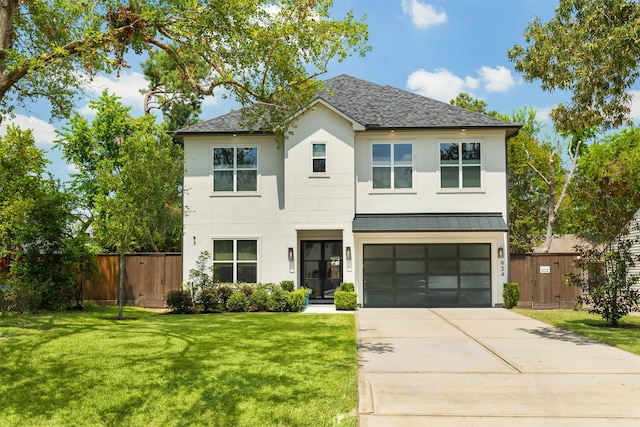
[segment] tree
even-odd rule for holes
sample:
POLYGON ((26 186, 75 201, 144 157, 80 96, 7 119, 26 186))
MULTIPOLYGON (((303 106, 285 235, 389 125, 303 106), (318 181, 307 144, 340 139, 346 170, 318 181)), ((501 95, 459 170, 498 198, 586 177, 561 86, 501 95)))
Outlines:
MULTIPOLYGON (((195 124, 199 121, 198 117, 201 112, 201 106, 204 96, 189 86, 185 86, 181 78, 179 69, 175 67, 175 63, 165 51, 152 51, 147 60, 142 63, 142 69, 145 77, 149 82, 149 87, 143 93, 145 94, 144 107, 145 114, 150 114, 152 110, 157 109, 163 113, 165 128, 169 131, 174 131, 195 124)), ((199 74, 206 74, 206 68, 203 63, 199 74)))
POLYGON ((72 225, 74 218, 72 214, 73 200, 46 171, 47 161, 42 150, 37 148, 31 131, 8 126, 5 137, 0 137, 0 283, 12 287, 10 298, 16 311, 36 311, 41 308, 57 308, 70 302, 76 287, 74 271, 79 262, 73 255, 74 246, 72 225))
POLYGON ((176 77, 192 90, 205 96, 213 96, 215 90, 223 89, 233 94, 243 106, 255 105, 246 121, 256 128, 279 129, 289 115, 306 104, 321 86, 316 77, 326 72, 328 64, 334 60, 340 61, 354 53, 364 55, 368 50, 366 25, 349 11, 341 21, 330 17, 331 0, 141 0, 125 2, 109 0, 98 0, 93 2, 70 0, 0 0, 0 107, 5 113, 17 105, 42 97, 51 102, 53 115, 65 117, 70 113, 76 91, 82 78, 81 71, 91 76, 100 71, 118 71, 128 66, 124 56, 131 52, 138 54, 151 50, 163 50, 175 64, 176 77))
POLYGON ((74 177, 74 187, 80 194, 89 213, 91 227, 97 242, 104 247, 114 249, 120 256, 119 301, 119 317, 122 317, 125 266, 124 255, 146 244, 167 216, 173 215, 176 221, 180 221, 181 213, 174 210, 172 204, 180 198, 177 185, 183 172, 182 162, 176 160, 182 157, 175 155, 179 148, 161 126, 155 124, 155 117, 151 115, 135 118, 130 115, 128 107, 122 106, 117 97, 104 92, 99 100, 89 105, 96 110, 96 118, 90 123, 77 113, 71 120, 69 127, 63 128, 59 142, 66 158, 77 166, 78 172, 74 177))
POLYGON ((572 92, 571 101, 567 104, 561 103, 550 112, 557 130, 575 135, 585 129, 596 128, 610 129, 629 122, 631 96, 628 91, 640 75, 640 44, 638 40, 638 23, 640 19, 640 2, 629 0, 560 0, 555 17, 545 24, 537 17, 527 26, 524 35, 527 46, 516 45, 508 51, 508 57, 515 62, 516 70, 523 73, 525 81, 539 80, 544 91, 565 90, 572 92))
POLYGON ((578 248, 580 255, 575 264, 587 275, 568 274, 567 279, 569 285, 580 287, 584 290, 580 300, 586 304, 590 313, 598 314, 612 326, 618 326, 621 318, 632 312, 640 310, 640 292, 633 287, 638 281, 638 276, 629 274, 630 270, 640 261, 640 256, 631 254, 630 246, 638 243, 636 239, 629 238, 628 234, 624 233, 616 238, 614 242, 601 248, 595 247, 590 248, 582 247, 578 248))
POLYGON ((600 142, 591 144, 581 157, 576 178, 576 190, 573 196, 575 200, 576 221, 580 236, 597 243, 607 244, 615 240, 622 234, 626 234, 626 227, 640 207, 640 152, 640 128, 634 127, 609 136, 600 142))
POLYGON ((500 115, 495 111, 487 111, 487 104, 485 101, 473 98, 470 94, 466 93, 459 93, 456 98, 451 100, 450 104, 472 111, 477 112, 494 117, 498 117, 500 115))

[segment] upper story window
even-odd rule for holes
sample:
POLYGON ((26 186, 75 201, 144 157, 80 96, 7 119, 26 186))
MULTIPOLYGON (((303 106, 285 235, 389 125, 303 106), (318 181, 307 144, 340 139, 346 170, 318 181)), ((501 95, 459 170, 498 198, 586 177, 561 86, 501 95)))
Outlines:
POLYGON ((481 144, 478 142, 444 142, 440 144, 440 166, 441 188, 481 188, 481 144))
POLYGON ((216 192, 253 192, 257 191, 258 156, 257 155, 258 149, 255 147, 223 147, 223 148, 213 148, 213 190, 216 192))
POLYGON ((313 143, 312 146, 312 169, 314 173, 326 173, 326 143, 313 143))
POLYGON ((376 143, 372 145, 372 167, 373 189, 401 189, 412 188, 413 165, 412 152, 412 144, 402 143, 376 143))

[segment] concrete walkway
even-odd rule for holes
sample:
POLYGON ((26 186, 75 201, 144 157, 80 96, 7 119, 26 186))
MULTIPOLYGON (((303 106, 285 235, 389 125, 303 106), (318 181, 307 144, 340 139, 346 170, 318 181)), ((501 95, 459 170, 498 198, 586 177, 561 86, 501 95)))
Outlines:
POLYGON ((547 427, 640 426, 640 357, 555 328, 504 309, 358 309, 356 313, 358 335, 360 427, 420 426, 519 427, 543 426, 547 427))

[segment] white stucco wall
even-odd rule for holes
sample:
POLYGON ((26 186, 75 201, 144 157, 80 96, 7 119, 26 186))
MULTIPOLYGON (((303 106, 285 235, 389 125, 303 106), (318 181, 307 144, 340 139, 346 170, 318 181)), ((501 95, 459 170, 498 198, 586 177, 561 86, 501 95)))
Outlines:
POLYGON ((343 258, 347 247, 352 247, 353 259, 349 266, 344 262, 343 281, 357 283, 359 298, 363 295, 361 279, 362 264, 361 253, 363 244, 384 242, 457 243, 489 243, 495 256, 492 260, 492 300, 494 304, 502 302, 502 284, 509 275, 505 264, 503 277, 497 254, 497 247, 507 248, 506 233, 458 233, 352 234, 352 223, 355 213, 500 212, 507 219, 505 132, 489 131, 362 132, 354 129, 354 123, 322 104, 317 105, 298 117, 291 134, 279 147, 274 137, 257 133, 252 135, 230 135, 188 136, 184 137, 185 157, 185 201, 183 264, 183 277, 186 282, 200 252, 206 250, 211 252, 213 239, 256 239, 258 243, 258 282, 299 281, 300 244, 301 240, 334 239, 343 241, 343 258), (212 152, 214 147, 250 147, 258 147, 258 191, 254 193, 213 193, 212 152), (439 145, 441 141, 482 142, 482 189, 441 191, 439 187, 439 145), (414 187, 407 191, 381 191, 371 189, 371 142, 394 142, 407 141, 413 144, 414 173, 413 178, 414 187), (314 173, 312 167, 312 147, 313 143, 325 143, 327 148, 327 168, 325 173, 314 173), (287 258, 287 248, 294 248, 294 261, 291 266, 287 258))

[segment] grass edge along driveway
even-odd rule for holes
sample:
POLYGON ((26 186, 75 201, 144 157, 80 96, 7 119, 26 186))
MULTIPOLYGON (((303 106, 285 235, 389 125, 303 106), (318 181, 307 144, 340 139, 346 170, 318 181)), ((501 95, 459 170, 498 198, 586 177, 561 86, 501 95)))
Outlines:
POLYGON ((627 351, 635 354, 640 355, 640 316, 628 315, 624 317, 620 320, 620 327, 615 328, 610 326, 598 315, 589 313, 583 310, 556 309, 552 310, 535 310, 514 308, 514 312, 524 315, 568 331, 582 335, 592 339, 627 351))
POLYGON ((3 317, 0 323, 0 426, 327 426, 355 426, 357 422, 357 366, 355 320, 352 314, 253 313, 193 315, 162 315, 144 309, 126 308, 124 315, 131 320, 115 321, 116 308, 93 307, 89 311, 3 317))

